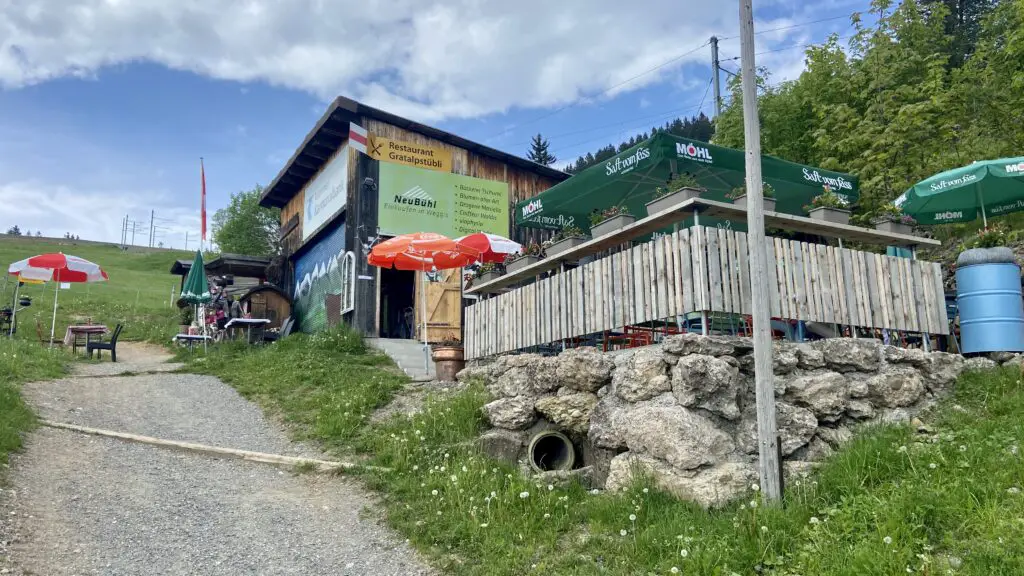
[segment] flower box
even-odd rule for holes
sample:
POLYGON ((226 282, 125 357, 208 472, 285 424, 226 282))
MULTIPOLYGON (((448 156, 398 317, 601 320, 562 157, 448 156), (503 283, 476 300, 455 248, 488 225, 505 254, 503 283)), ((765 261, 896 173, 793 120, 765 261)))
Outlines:
MULTIPOLYGON (((764 211, 772 212, 776 212, 776 199, 772 197, 763 197, 763 205, 764 211)), ((737 206, 743 208, 747 208, 747 194, 734 199, 733 203, 737 206)))
POLYGON ((672 193, 653 200, 646 204, 647 215, 650 215, 670 209, 688 200, 699 197, 703 192, 703 190, 689 187, 685 187, 679 189, 672 193))
POLYGON ((480 275, 478 278, 481 284, 489 282, 498 279, 502 274, 496 271, 489 271, 480 275))
POLYGON ((590 238, 580 237, 570 237, 557 241, 546 248, 546 252, 549 258, 552 257, 576 247, 588 241, 590 238))
POLYGON ((505 268, 506 266, 507 273, 511 274, 514 273, 540 261, 541 257, 530 255, 526 255, 506 263, 505 268))
POLYGON ((810 210, 808 214, 809 218, 816 220, 839 224, 849 224, 850 216, 851 212, 848 210, 824 207, 820 207, 810 210))
POLYGON ((591 233, 594 238, 610 234, 627 226, 635 222, 637 217, 629 214, 619 214, 602 221, 591 227, 591 233))
POLYGON ((900 234, 910 235, 913 233, 913 229, 912 225, 904 223, 900 221, 888 218, 880 218, 882 219, 877 219, 872 222, 876 230, 886 232, 900 234))

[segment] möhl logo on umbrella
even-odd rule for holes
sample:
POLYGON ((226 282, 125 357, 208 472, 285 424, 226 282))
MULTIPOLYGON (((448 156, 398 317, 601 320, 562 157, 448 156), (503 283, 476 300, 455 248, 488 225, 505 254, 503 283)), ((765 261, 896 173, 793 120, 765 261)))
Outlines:
POLYGON ((713 160, 710 150, 706 147, 697 146, 691 143, 680 143, 676 142, 676 148, 677 156, 691 159, 711 164, 713 160))
POLYGON ((400 194, 394 195, 394 203, 411 206, 427 208, 436 208, 437 204, 436 200, 431 196, 420 185, 416 185, 400 194))
POLYGON ((1019 162, 1005 165, 1005 170, 1007 173, 1024 174, 1024 162, 1019 162))

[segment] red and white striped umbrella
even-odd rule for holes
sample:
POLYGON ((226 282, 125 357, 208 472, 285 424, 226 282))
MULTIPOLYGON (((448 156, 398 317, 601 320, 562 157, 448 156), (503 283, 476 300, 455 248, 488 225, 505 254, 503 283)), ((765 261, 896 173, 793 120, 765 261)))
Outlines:
POLYGON ((100 266, 82 258, 61 253, 50 253, 36 256, 11 264, 8 269, 9 274, 30 280, 55 281, 55 295, 50 340, 52 348, 55 332, 55 326, 60 284, 65 283, 75 283, 98 282, 106 281, 108 277, 100 266))
POLYGON ((11 264, 8 269, 9 274, 16 275, 33 280, 82 283, 87 282, 100 282, 105 281, 109 278, 99 265, 79 257, 57 253, 50 253, 36 256, 11 264))
POLYGON ((506 256, 520 252, 523 248, 519 243, 504 237, 489 233, 479 232, 456 239, 456 242, 476 249, 481 252, 480 262, 491 262, 500 263, 505 261, 506 256))

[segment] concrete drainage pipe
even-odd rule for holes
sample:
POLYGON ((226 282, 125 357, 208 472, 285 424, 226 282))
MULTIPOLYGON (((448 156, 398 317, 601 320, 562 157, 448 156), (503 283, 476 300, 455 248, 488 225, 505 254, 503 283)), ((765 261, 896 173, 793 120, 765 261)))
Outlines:
POLYGON ((575 448, 569 438, 562 433, 554 430, 548 430, 537 434, 530 440, 528 452, 532 468, 540 472, 557 470, 562 471, 570 470, 574 467, 576 458, 575 448))

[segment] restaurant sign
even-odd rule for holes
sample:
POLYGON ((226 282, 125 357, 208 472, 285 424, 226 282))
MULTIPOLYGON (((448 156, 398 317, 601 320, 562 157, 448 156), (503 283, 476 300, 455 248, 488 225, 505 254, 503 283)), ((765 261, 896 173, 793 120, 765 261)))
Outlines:
POLYGON ((444 148, 409 142, 404 142, 370 134, 368 137, 367 154, 376 160, 401 164, 443 172, 452 172, 452 154, 450 150, 444 148))
POLYGON ((455 174, 424 170, 398 164, 382 162, 380 168, 378 210, 378 226, 383 236, 419 232, 433 232, 443 234, 453 238, 476 232, 487 232, 504 236, 509 236, 509 196, 507 183, 476 178, 455 174))

